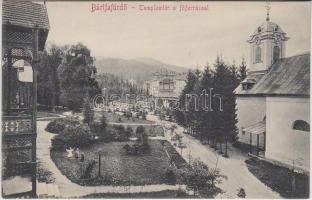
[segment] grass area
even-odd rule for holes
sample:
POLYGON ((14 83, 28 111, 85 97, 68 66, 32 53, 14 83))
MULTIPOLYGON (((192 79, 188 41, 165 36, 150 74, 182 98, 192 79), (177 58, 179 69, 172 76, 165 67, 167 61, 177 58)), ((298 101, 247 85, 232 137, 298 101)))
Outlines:
MULTIPOLYGON (((141 124, 154 124, 154 122, 148 120, 140 119, 134 117, 130 117, 129 120, 127 117, 119 115, 115 113, 110 112, 105 112, 105 115, 107 119, 107 122, 120 123, 127 123, 132 124, 130 123, 141 124), (119 122, 119 117, 122 120, 120 121, 119 122)), ((97 111, 96 113, 95 111, 95 119, 99 121, 101 117, 102 113, 97 111)))
MULTIPOLYGON (((131 117, 128 119, 127 117, 118 115, 119 114, 105 112, 105 115, 107 119, 107 122, 120 123, 127 124, 123 126, 127 127, 131 127, 133 129, 133 133, 134 133, 131 137, 135 137, 135 133, 136 130, 139 125, 136 124, 143 124, 143 127, 144 125, 146 131, 150 137, 160 136, 164 136, 164 131, 163 129, 160 125, 156 125, 155 122, 154 122, 147 120, 140 119, 132 117, 131 117), (121 118, 121 123, 119 120, 119 118, 121 118)), ((95 120, 100 121, 100 120, 102 113, 103 112, 95 112, 95 120)))
POLYGON ((304 175, 296 173, 295 175, 296 185, 296 191, 294 194, 292 191, 292 180, 293 172, 289 169, 271 164, 271 163, 253 158, 245 161, 250 172, 258 178, 262 182, 273 190, 279 193, 282 197, 287 198, 309 198, 309 176, 304 175))
POLYGON ((60 171, 72 181, 80 185, 140 185, 161 184, 166 183, 165 172, 169 166, 170 160, 165 151, 166 148, 171 158, 175 157, 177 167, 178 166, 182 166, 186 162, 181 158, 176 158, 178 154, 170 144, 169 142, 165 141, 163 146, 160 140, 149 140, 150 151, 144 155, 136 156, 127 155, 123 148, 125 144, 131 144, 135 143, 131 141, 127 142, 118 142, 100 143, 92 145, 91 147, 80 149, 80 152, 83 152, 85 156, 85 161, 81 162, 72 158, 68 158, 66 152, 55 151, 51 150, 51 157, 60 171), (82 178, 86 170, 87 166, 92 161, 96 162, 91 171, 91 177, 87 179, 82 178), (100 148, 103 153, 101 164, 101 173, 102 177, 98 177, 98 152, 100 148))
POLYGON ((197 198, 189 195, 184 192, 185 191, 180 191, 164 190, 166 191, 143 193, 123 193, 125 194, 119 193, 106 193, 92 194, 81 197, 79 198, 91 198, 89 199, 96 198, 197 198))
POLYGON ((37 118, 53 117, 58 117, 60 116, 56 114, 51 112, 38 112, 37 114, 37 118))
MULTIPOLYGON (((163 127, 159 125, 155 125, 151 126, 150 125, 146 126, 142 125, 145 127, 146 133, 147 133, 149 137, 162 136, 164 136, 164 131, 163 127)), ((131 137, 135 137, 136 135, 136 130, 139 125, 129 124, 130 125, 125 125, 125 128, 130 127, 133 129, 133 135, 132 133, 131 137)))

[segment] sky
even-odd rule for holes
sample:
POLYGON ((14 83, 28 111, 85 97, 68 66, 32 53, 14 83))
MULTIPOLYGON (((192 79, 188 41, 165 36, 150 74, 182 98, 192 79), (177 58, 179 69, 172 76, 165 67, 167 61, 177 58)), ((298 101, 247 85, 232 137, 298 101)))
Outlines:
MULTIPOLYGON (((243 56, 249 61, 249 46, 246 42, 259 25, 265 22, 267 10, 265 2, 147 2, 133 2, 127 1, 122 3, 128 4, 128 10, 124 11, 106 12, 101 11, 91 12, 92 3, 101 4, 103 2, 46 2, 51 29, 48 38, 48 43, 54 43, 59 45, 74 44, 81 42, 91 49, 92 56, 99 57, 114 57, 128 59, 144 57, 151 58, 170 64, 192 68, 202 68, 206 63, 213 64, 218 54, 228 63, 240 63, 243 56), (147 6, 160 5, 177 6, 181 4, 208 6, 208 11, 190 11, 186 12, 172 11, 141 11, 137 8, 141 5, 147 6)), ((286 44, 286 56, 296 55, 310 50, 310 33, 311 27, 310 2, 270 2, 270 21, 277 23, 290 38, 286 44)))

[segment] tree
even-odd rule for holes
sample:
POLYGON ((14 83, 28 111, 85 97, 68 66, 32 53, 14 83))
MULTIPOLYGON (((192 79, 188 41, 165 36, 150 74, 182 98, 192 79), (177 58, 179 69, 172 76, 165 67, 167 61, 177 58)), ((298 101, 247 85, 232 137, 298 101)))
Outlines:
POLYGON ((244 58, 243 56, 242 61, 239 67, 239 80, 242 81, 246 78, 247 74, 247 72, 246 63, 244 58))
POLYGON ((92 107, 88 93, 87 94, 87 95, 84 100, 83 111, 83 115, 84 117, 83 122, 88 124, 89 126, 92 122, 93 124, 94 118, 94 112, 92 108, 92 107))
POLYGON ((96 69, 93 63, 94 59, 91 56, 90 50, 84 45, 80 43, 76 44, 78 45, 73 45, 67 50, 63 60, 57 71, 60 82, 61 94, 61 100, 74 112, 80 111, 80 109, 83 103, 83 98, 88 91, 91 97, 100 91, 96 80, 93 78, 96 73, 96 69))
POLYGON ((101 129, 104 131, 106 130, 107 126, 107 121, 104 110, 101 115, 100 124, 101 129))
POLYGON ((179 106, 178 110, 175 111, 175 115, 177 119, 177 120, 180 124, 181 125, 190 129, 192 123, 191 123, 194 118, 192 111, 194 111, 196 98, 190 98, 191 96, 189 95, 193 95, 195 90, 195 87, 198 83, 200 75, 200 71, 199 70, 193 71, 189 70, 187 77, 187 81, 185 86, 180 96, 179 101, 179 106))
POLYGON ((213 169, 211 169, 207 166, 201 161, 197 159, 194 160, 192 160, 189 167, 185 167, 178 170, 178 175, 181 180, 186 183, 187 187, 188 187, 193 190, 194 194, 194 196, 200 192, 204 192, 208 190, 211 190, 215 188, 215 182, 221 182, 221 178, 225 177, 223 176, 219 173, 219 170, 213 169))
POLYGON ((199 104, 201 107, 198 118, 199 118, 199 128, 200 134, 202 139, 209 139, 211 138, 210 134, 212 129, 212 119, 213 117, 211 112, 210 103, 211 105, 210 99, 212 99, 212 97, 210 97, 210 92, 213 88, 213 75, 209 65, 207 64, 204 70, 202 78, 200 82, 200 102, 199 104))
POLYGON ((145 130, 145 127, 140 125, 141 126, 138 126, 136 131, 136 135, 138 139, 138 141, 137 139, 138 143, 144 146, 148 146, 148 136, 145 130))
POLYGON ((133 131, 132 127, 128 126, 126 129, 126 132, 127 138, 131 137, 133 135, 133 131))
POLYGON ((220 142, 220 150, 222 154, 222 148, 221 143, 228 140, 233 141, 237 134, 236 125, 237 120, 236 117, 236 109, 235 111, 236 104, 235 99, 234 90, 237 86, 238 81, 236 75, 233 75, 233 71, 231 71, 229 67, 224 63, 225 62, 218 57, 215 64, 214 81, 214 88, 216 94, 221 95, 222 99, 222 102, 214 101, 212 104, 214 108, 213 126, 213 131, 215 139, 220 142), (223 110, 219 109, 220 103, 224 104, 223 105, 223 110))
POLYGON ((57 74, 57 70, 61 63, 64 56, 65 51, 67 47, 65 46, 58 46, 54 44, 49 45, 44 51, 39 54, 40 60, 38 71, 38 103, 45 105, 54 109, 55 105, 59 104, 59 98, 60 92, 58 75, 57 74))

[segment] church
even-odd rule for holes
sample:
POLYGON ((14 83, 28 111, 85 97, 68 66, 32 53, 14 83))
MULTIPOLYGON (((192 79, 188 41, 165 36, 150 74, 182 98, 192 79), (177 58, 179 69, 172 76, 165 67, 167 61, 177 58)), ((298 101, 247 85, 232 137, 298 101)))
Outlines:
POLYGON ((286 44, 289 38, 279 25, 270 20, 268 11, 266 20, 262 25, 258 26, 250 37, 248 41, 250 48, 250 57, 249 70, 247 76, 235 90, 238 122, 237 127, 239 132, 238 137, 238 142, 247 147, 252 155, 263 158, 274 163, 291 168, 294 166, 298 169, 309 173, 310 153, 310 66, 310 52, 285 58, 286 44))

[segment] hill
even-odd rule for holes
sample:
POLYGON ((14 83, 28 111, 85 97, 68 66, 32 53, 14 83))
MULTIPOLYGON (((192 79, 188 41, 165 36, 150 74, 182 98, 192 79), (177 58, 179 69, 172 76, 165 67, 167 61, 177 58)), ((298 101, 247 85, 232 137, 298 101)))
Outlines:
POLYGON ((115 58, 101 57, 97 57, 95 63, 97 70, 98 74, 109 73, 114 75, 128 80, 133 79, 140 83, 150 79, 153 73, 161 69, 166 69, 170 71, 174 71, 180 73, 189 71, 188 69, 183 67, 167 64, 151 58, 147 58, 127 59, 115 58))

